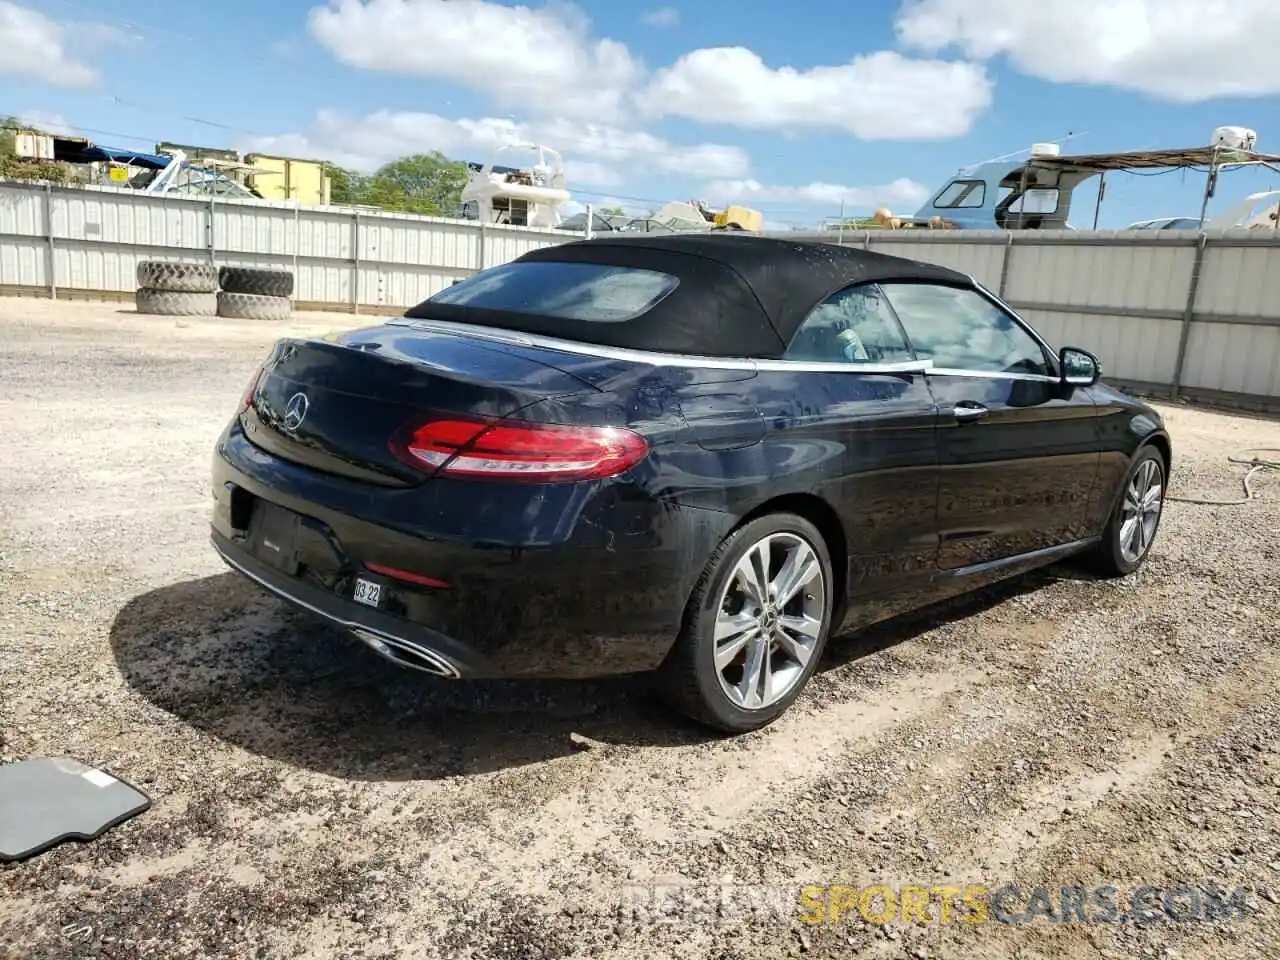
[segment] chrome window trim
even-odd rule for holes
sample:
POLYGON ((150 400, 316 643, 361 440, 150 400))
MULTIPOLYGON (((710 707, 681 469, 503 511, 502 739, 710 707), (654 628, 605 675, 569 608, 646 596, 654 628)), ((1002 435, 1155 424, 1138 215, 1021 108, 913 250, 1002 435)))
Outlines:
POLYGON ((915 360, 890 363, 829 362, 786 360, 754 360, 753 362, 758 370, 774 372, 837 372, 871 374, 928 373, 933 370, 932 360, 915 360))
MULTIPOLYGON (((387 320, 387 325, 465 335, 488 341, 543 348, 581 355, 662 367, 734 370, 752 372, 858 373, 872 375, 888 375, 912 373, 980 379, 1022 380, 1034 382, 1059 383, 1060 377, 1034 374, 935 367, 930 359, 887 364, 831 363, 740 358, 700 357, 594 345, 541 335, 518 333, 454 321, 415 319, 400 317, 387 320)), ((1008 312, 1040 343, 1048 348, 1047 344, 1014 313, 1008 312)), ((990 293, 974 281, 976 289, 990 297, 990 293)), ((1002 301, 991 298, 1003 308, 1002 301)))
POLYGON ((997 371, 986 371, 952 368, 944 368, 932 367, 926 373, 932 376, 941 376, 1011 380, 1022 380, 1036 382, 1060 383, 1058 377, 1037 374, 997 371))
POLYGON ((595 345, 536 334, 516 333, 484 326, 453 321, 433 320, 400 317, 387 320, 388 325, 449 333, 458 333, 489 341, 542 348, 586 356, 665 367, 783 372, 835 372, 877 374, 922 373, 932 369, 932 360, 916 360, 884 364, 858 363, 829 363, 743 358, 701 357, 595 345))

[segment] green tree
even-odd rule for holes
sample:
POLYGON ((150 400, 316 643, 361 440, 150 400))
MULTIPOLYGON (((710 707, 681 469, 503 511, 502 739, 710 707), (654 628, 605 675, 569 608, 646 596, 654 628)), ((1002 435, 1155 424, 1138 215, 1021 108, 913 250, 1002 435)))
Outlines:
POLYGON ((16 147, 15 136, 18 131, 28 127, 18 117, 7 115, 0 115, 0 178, 60 182, 66 182, 69 178, 66 166, 60 163, 27 160, 16 156, 16 147))
POLYGON ((598 211, 598 215, 604 217, 622 217, 626 216, 625 210, 619 206, 609 206, 598 211))
POLYGON ((390 162, 378 170, 369 181, 364 202, 384 206, 384 201, 393 200, 398 204, 384 208, 427 215, 453 215, 467 180, 467 168, 464 163, 450 160, 438 151, 429 153, 410 155, 390 162), (367 199, 376 196, 377 200, 367 199))
POLYGON ((358 173, 336 165, 326 164, 325 173, 330 178, 331 188, 331 202, 335 204, 351 204, 362 203, 361 196, 367 185, 367 177, 358 173))
POLYGON ((386 179, 375 177, 364 182, 356 193, 354 202, 364 205, 379 207, 385 210, 399 212, 410 212, 411 198, 398 184, 386 179))
POLYGON ((0 115, 0 158, 9 158, 14 156, 16 151, 15 138, 16 131, 22 126, 20 121, 17 117, 10 115, 0 115))

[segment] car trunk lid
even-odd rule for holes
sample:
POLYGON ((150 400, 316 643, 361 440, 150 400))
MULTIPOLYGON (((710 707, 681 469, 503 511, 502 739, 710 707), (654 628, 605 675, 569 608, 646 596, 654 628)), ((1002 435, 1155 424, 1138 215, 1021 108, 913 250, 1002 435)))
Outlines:
POLYGON ((538 359, 488 347, 482 341, 448 334, 400 331, 397 336, 349 336, 320 340, 283 339, 277 344, 257 380, 240 420, 251 443, 281 458, 325 472, 385 486, 406 486, 421 482, 430 472, 399 457, 391 441, 415 418, 430 410, 496 420, 550 397, 597 390, 583 380, 538 359))

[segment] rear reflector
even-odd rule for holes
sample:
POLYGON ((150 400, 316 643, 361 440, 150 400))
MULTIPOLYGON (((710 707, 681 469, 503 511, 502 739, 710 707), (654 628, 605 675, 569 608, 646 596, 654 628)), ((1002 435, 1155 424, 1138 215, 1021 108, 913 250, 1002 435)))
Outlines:
POLYGON ((569 482, 604 478, 621 474, 641 461, 649 453, 646 439, 624 428, 557 425, 515 421, 488 421, 470 417, 445 416, 429 420, 403 434, 392 446, 402 460, 419 468, 437 468, 446 476, 533 482, 569 482))
POLYGON ((442 580, 387 566, 366 561, 363 566, 371 572, 421 586, 442 589, 451 589, 451 584, 442 580))

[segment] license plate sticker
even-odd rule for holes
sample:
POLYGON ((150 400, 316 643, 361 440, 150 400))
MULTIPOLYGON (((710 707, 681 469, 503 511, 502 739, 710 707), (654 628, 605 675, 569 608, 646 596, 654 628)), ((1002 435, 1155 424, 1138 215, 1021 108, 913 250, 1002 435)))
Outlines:
POLYGON ((355 583, 353 597, 355 601, 364 605, 376 608, 380 606, 382 594, 382 584, 358 577, 355 583))

